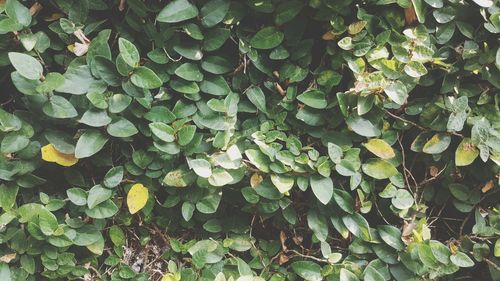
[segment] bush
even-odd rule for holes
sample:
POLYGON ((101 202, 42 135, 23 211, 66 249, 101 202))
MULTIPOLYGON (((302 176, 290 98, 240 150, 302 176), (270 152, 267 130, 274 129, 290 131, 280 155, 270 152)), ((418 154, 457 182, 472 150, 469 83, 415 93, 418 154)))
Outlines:
POLYGON ((0 280, 154 280, 173 281, 216 280, 399 281, 422 280, 500 280, 500 216, 498 194, 500 151, 500 55, 498 36, 500 29, 500 8, 498 1, 384 0, 187 0, 0 0, 0 80, 2 84, 0 127, 0 280))

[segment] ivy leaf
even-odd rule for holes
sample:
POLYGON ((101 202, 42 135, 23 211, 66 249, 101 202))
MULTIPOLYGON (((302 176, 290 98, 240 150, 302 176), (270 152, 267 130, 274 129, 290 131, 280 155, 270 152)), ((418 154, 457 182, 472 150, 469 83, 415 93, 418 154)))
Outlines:
POLYGON ((60 119, 73 118, 79 115, 74 107, 68 100, 61 96, 54 95, 43 105, 42 109, 45 114, 51 117, 60 119))
POLYGON ((293 187, 294 183, 295 182, 293 177, 284 175, 272 174, 271 176, 271 180, 274 185, 280 192, 281 193, 286 193, 293 187))
POLYGON ((325 98, 325 93, 319 90, 309 90, 296 97, 298 98, 297 99, 308 106, 313 107, 311 108, 321 109, 326 108, 327 104, 327 102, 325 98))
POLYGON ((385 93, 386 93, 391 100, 400 105, 401 105, 405 104, 408 97, 408 91, 404 83, 400 81, 395 81, 384 88, 385 93))
POLYGON ((358 213, 355 213, 342 217, 342 220, 344 224, 354 236, 358 237, 364 240, 365 241, 370 241, 372 238, 368 222, 366 220, 363 216, 358 213))
POLYGON ((451 138, 448 134, 442 133, 438 133, 434 135, 433 136, 433 137, 426 142, 422 149, 423 152, 430 154, 437 154, 441 153, 446 150, 449 146, 451 142, 451 138))
POLYGON ((398 189, 395 196, 391 199, 392 205, 397 208, 403 210, 407 209, 413 206, 414 202, 414 199, 410 192, 404 189, 398 189))
POLYGON ((456 265, 460 267, 472 267, 474 266, 474 262, 465 254, 461 252, 457 252, 455 255, 451 255, 450 258, 451 262, 456 265))
POLYGON ((362 169, 365 174, 376 179, 386 179, 393 176, 397 174, 397 169, 390 163, 384 160, 380 159, 369 159, 362 165, 362 169))
POLYGON ((103 202, 107 200, 111 197, 112 193, 110 190, 104 188, 100 185, 95 185, 97 186, 92 187, 89 191, 87 199, 87 205, 89 209, 91 209, 103 202))
POLYGON ((24 26, 29 26, 32 20, 31 14, 29 9, 23 5, 17 0, 9 0, 5 3, 4 1, 5 7, 5 11, 9 18, 14 20, 18 23, 24 26))
POLYGON ((188 161, 189 166, 190 166, 198 176, 205 178, 209 178, 212 174, 212 169, 211 165, 207 160, 203 159, 193 159, 188 161))
POLYGON ((159 77, 150 69, 146 67, 142 66, 136 68, 130 78, 130 81, 136 86, 140 88, 147 89, 152 89, 159 88, 163 83, 159 77))
POLYGON ((149 194, 149 190, 143 185, 139 183, 133 185, 127 194, 127 204, 130 214, 134 214, 143 209, 146 204, 148 200, 149 194))
POLYGON ((277 47, 282 42, 284 38, 284 34, 280 31, 275 28, 277 27, 269 26, 270 27, 265 27, 260 30, 251 38, 250 43, 251 46, 257 49, 271 49, 277 47))
POLYGON ((119 117, 109 124, 107 128, 107 132, 112 136, 120 138, 124 138, 132 136, 138 133, 138 131, 134 124, 130 121, 122 117, 119 117))
POLYGON ((475 145, 470 138, 464 138, 458 146, 456 151, 455 154, 455 162, 456 166, 467 166, 473 163, 475 159, 479 156, 479 151, 475 145))
POLYGON ((252 87, 248 89, 246 93, 248 98, 257 108, 259 110, 265 113, 267 113, 266 104, 266 99, 264 94, 260 87, 252 87))
POLYGON ((99 131, 94 129, 89 129, 84 132, 80 137, 77 142, 75 149, 75 157, 79 159, 89 157, 95 154, 101 150, 109 139, 99 131))
POLYGON ((197 7, 192 4, 187 0, 173 0, 166 5, 160 12, 157 17, 156 20, 160 22, 175 23, 190 19, 198 16, 198 11, 197 7))
POLYGON ((181 146, 187 145, 191 142, 195 134, 197 127, 194 125, 191 125, 183 127, 178 131, 178 141, 179 145, 183 145, 181 146))
POLYGON ((359 281, 359 279, 355 274, 348 270, 344 268, 341 268, 340 270, 340 274, 339 281, 359 281))
POLYGON ((154 122, 149 124, 149 128, 150 128, 152 133, 161 140, 165 142, 172 142, 175 140, 174 133, 174 129, 168 125, 164 123, 160 122, 154 122))
POLYGON ((353 199, 349 193, 343 190, 337 188, 333 190, 333 196, 335 201, 339 206, 340 208, 346 212, 351 214, 354 213, 355 204, 353 199))
POLYGON ((204 5, 201 9, 201 22, 203 26, 208 27, 212 27, 214 26, 223 20, 227 13, 230 5, 230 2, 227 0, 211 0, 204 5))
POLYGON ((40 62, 31 56, 22 53, 12 52, 8 52, 8 56, 11 63, 19 74, 27 79, 32 80, 39 80, 42 76, 43 72, 43 68, 40 62))
POLYGON ((307 281, 319 281, 323 280, 323 276, 321 274, 321 267, 317 264, 311 261, 297 261, 291 264, 291 266, 293 271, 298 275, 303 278, 307 281))
POLYGON ((103 183, 106 187, 111 188, 113 188, 119 185, 123 179, 124 174, 124 170, 122 166, 117 166, 112 168, 106 173, 106 174, 104 178, 103 183))
POLYGON ((404 249, 404 245, 401 239, 401 231, 397 228, 393 226, 389 225, 382 225, 377 227, 380 237, 386 244, 395 249, 399 251, 403 250, 404 249))
POLYGON ((371 152, 377 156, 383 159, 390 159, 394 157, 395 155, 393 148, 383 140, 381 139, 370 139, 365 145, 366 148, 371 152))
POLYGON ((310 184, 314 194, 322 204, 326 205, 331 199, 333 195, 333 189, 334 191, 332 179, 328 177, 323 177, 318 175, 314 175, 310 177, 310 184))
POLYGON ((119 38, 118 43, 120 53, 121 57, 128 65, 132 67, 136 67, 139 63, 140 57, 139 52, 134 44, 127 40, 123 38, 119 38))

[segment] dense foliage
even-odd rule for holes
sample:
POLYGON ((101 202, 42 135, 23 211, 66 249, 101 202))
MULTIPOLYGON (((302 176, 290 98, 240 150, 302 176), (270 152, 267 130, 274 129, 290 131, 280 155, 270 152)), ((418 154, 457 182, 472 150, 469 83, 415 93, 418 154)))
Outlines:
POLYGON ((338 280, 343 281, 500 280, 500 213, 498 195, 500 152, 500 52, 499 48, 500 6, 497 0, 112 0, 0 0, 0 151, 0 281, 49 280, 97 280, 230 281, 338 280))

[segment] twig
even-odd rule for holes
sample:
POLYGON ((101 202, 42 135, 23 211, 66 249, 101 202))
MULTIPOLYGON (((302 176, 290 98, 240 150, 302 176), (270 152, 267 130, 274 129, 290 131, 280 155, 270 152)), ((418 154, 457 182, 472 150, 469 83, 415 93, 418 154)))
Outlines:
POLYGON ((299 256, 303 258, 310 259, 320 262, 324 263, 328 263, 328 260, 319 258, 312 256, 303 254, 295 250, 286 250, 285 253, 287 252, 291 252, 295 254, 297 256, 299 256))
POLYGON ((487 258, 483 257, 483 260, 487 263, 497 271, 500 272, 500 267, 493 262, 487 258))
POLYGON ((428 129, 414 122, 403 118, 397 115, 396 115, 385 109, 383 109, 385 113, 386 113, 390 116, 401 121, 412 125, 418 128, 423 131, 428 131, 428 129))

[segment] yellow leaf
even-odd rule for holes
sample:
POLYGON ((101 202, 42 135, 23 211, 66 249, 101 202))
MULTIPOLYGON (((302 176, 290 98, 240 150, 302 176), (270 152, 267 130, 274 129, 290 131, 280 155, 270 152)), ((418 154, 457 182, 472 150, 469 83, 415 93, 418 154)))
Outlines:
POLYGON ((77 163, 79 159, 75 158, 74 154, 65 154, 58 151, 55 148, 52 144, 49 144, 41 148, 42 158, 44 161, 57 163, 58 164, 62 166, 68 167, 73 165, 77 163))
POLYGON ((127 203, 129 210, 130 214, 134 214, 141 210, 146 204, 148 199, 149 193, 148 189, 141 184, 134 184, 130 190, 129 191, 127 197, 127 203))
POLYGON ((371 152, 377 156, 383 159, 389 159, 394 157, 395 155, 393 148, 387 143, 383 140, 381 139, 370 139, 365 145, 366 148, 371 152))

